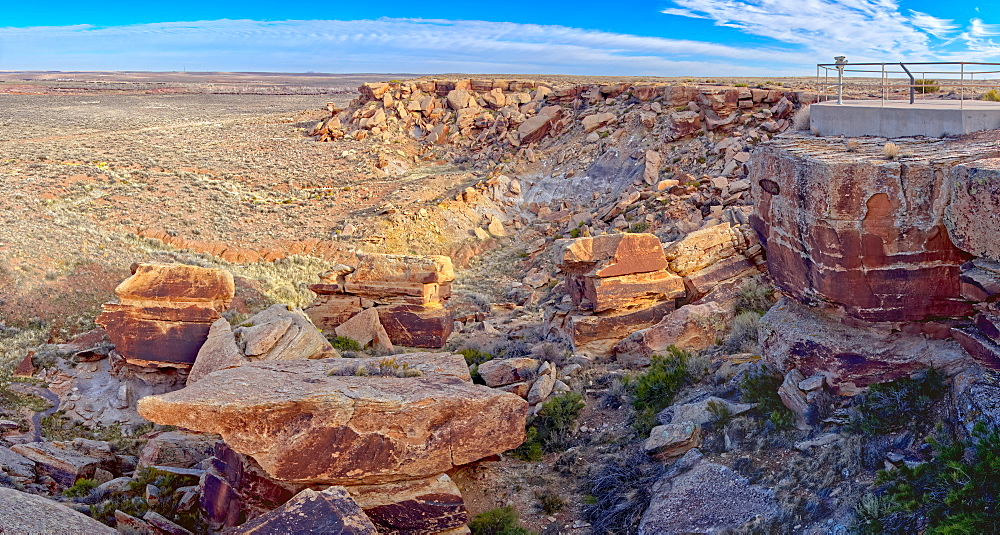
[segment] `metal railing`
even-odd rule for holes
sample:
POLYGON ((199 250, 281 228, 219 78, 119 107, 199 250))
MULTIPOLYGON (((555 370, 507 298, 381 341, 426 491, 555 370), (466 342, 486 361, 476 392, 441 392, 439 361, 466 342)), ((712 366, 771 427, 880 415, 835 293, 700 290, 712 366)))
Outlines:
POLYGON ((817 64, 816 84, 818 93, 828 100, 833 97, 831 92, 835 90, 838 104, 843 104, 844 89, 857 88, 867 99, 879 98, 884 102, 894 100, 895 95, 902 94, 900 100, 908 98, 910 105, 919 100, 948 98, 958 100, 962 109, 966 100, 977 100, 986 91, 1000 89, 1000 63, 968 62, 914 62, 850 63, 842 56, 838 56, 835 63, 817 64))

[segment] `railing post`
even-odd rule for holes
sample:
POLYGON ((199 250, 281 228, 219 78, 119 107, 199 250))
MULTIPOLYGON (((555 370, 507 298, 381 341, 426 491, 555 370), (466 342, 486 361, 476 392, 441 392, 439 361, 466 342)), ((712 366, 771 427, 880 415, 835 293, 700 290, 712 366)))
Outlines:
POLYGON ((906 66, 900 61, 900 65, 908 76, 910 80, 909 90, 910 102, 911 105, 914 104, 915 82, 915 78, 906 66))
POLYGON ((834 58, 836 63, 836 67, 838 71, 838 105, 843 105, 843 77, 845 65, 847 64, 846 56, 838 56, 834 58))

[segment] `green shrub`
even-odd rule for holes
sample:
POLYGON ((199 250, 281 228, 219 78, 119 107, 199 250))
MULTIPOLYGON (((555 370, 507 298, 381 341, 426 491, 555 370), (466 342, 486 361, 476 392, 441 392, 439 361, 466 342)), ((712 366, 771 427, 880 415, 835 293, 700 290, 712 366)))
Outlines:
POLYGON ((362 348, 358 342, 350 338, 342 336, 337 336, 328 339, 332 346, 339 351, 360 351, 362 348))
POLYGON ((536 427, 529 425, 527 428, 525 441, 519 446, 509 452, 515 457, 526 462, 537 462, 542 460, 543 456, 542 445, 538 435, 538 431, 536 427))
POLYGON ((629 233, 642 233, 646 232, 649 228, 649 223, 644 221, 638 222, 631 224, 627 231, 629 233))
POLYGON ((870 386, 867 392, 859 397, 852 411, 850 425, 852 431, 869 435, 878 435, 907 428, 915 422, 926 420, 933 402, 941 398, 946 390, 943 373, 931 368, 910 378, 903 378, 889 382, 870 386))
POLYGON ((582 394, 574 392, 567 392, 561 395, 552 397, 543 404, 536 417, 529 421, 526 431, 526 439, 520 446, 510 451, 512 455, 526 462, 536 462, 541 460, 544 453, 564 450, 568 446, 572 427, 585 405, 582 394))
POLYGON ((147 467, 136 471, 126 491, 101 495, 97 502, 90 506, 91 517, 107 525, 114 526, 114 513, 116 509, 140 519, 147 511, 152 510, 172 521, 195 533, 206 533, 207 529, 204 520, 196 511, 188 512, 180 512, 177 507, 182 495, 177 492, 177 488, 198 484, 197 477, 185 476, 165 473, 151 467, 147 467), (146 485, 153 485, 159 489, 159 502, 152 507, 143 499, 146 485))
POLYGON ((88 495, 92 489, 96 488, 98 485, 97 480, 85 478, 81 478, 76 481, 74 485, 64 490, 63 494, 68 497, 83 497, 88 495))
POLYGON ((712 415, 713 423, 720 427, 724 426, 732 419, 733 415, 729 407, 726 403, 712 400, 708 402, 706 407, 709 413, 712 415))
POLYGON ((783 376, 776 370, 765 365, 760 364, 755 366, 746 373, 740 383, 740 389, 744 402, 757 403, 756 412, 766 417, 778 428, 790 427, 794 420, 792 412, 783 404, 778 394, 778 390, 783 381, 783 376))
POLYGON ((996 430, 988 431, 985 425, 978 424, 974 430, 975 443, 930 439, 929 443, 935 448, 935 456, 931 461, 911 467, 905 466, 890 472, 880 471, 876 483, 888 485, 884 496, 864 497, 858 508, 857 530, 863 533, 897 533, 960 534, 999 533, 1000 529, 1000 435, 996 430))
POLYGON ((935 80, 931 79, 917 79, 913 81, 915 86, 915 91, 922 94, 935 93, 939 91, 940 87, 935 80))
POLYGON ((565 500, 555 492, 550 489, 547 489, 535 492, 535 497, 539 500, 538 507, 547 515, 553 515, 563 510, 566 504, 565 500))
POLYGON ((467 364, 470 368, 470 373, 475 384, 485 384, 478 372, 479 365, 493 359, 495 357, 489 353, 484 352, 474 349, 468 348, 464 348, 457 351, 459 354, 463 355, 467 364))
POLYGON ((980 96, 980 100, 998 102, 1000 102, 1000 92, 996 89, 990 89, 980 96))
POLYGON ((582 395, 576 392, 567 392, 558 396, 552 397, 543 404, 533 424, 538 429, 537 434, 543 450, 547 452, 562 450, 567 446, 572 427, 585 405, 582 395))
POLYGON ((669 346, 667 356, 656 355, 652 356, 650 365, 643 374, 627 380, 626 385, 633 399, 632 404, 637 414, 634 425, 638 431, 646 433, 655 425, 656 414, 670 405, 677 393, 688 381, 690 377, 687 364, 691 357, 689 353, 674 346, 669 346))
POLYGON ((495 509, 481 513, 475 516, 468 526, 473 535, 531 535, 533 532, 521 527, 516 513, 513 508, 509 506, 495 509))
POLYGON ((570 238, 578 238, 580 237, 582 232, 580 228, 574 228, 569 231, 569 234, 570 238))

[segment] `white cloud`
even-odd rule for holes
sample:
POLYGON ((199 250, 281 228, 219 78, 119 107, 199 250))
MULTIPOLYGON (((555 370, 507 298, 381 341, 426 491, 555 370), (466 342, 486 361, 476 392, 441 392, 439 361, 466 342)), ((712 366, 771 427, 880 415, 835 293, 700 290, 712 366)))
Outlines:
POLYGON ((976 38, 990 36, 994 36, 1000 34, 1000 25, 984 23, 982 19, 970 19, 970 25, 968 33, 970 37, 976 38))
POLYGON ((661 13, 669 15, 681 16, 691 18, 710 19, 710 17, 703 15, 698 14, 686 9, 674 8, 668 8, 661 10, 661 13))
POLYGON ((811 57, 782 47, 743 48, 693 40, 657 38, 557 26, 497 22, 414 19, 381 19, 350 21, 278 21, 226 20, 148 24, 110 27, 81 26, 0 28, 0 70, 243 70, 353 72, 449 72, 674 75, 707 75, 768 73, 807 72, 811 57))
MULTIPOLYGON (((679 7, 706 16, 715 21, 717 25, 737 28, 746 33, 800 46, 827 55, 833 53, 872 58, 896 59, 908 56, 922 56, 930 52, 927 35, 900 13, 898 5, 892 0, 673 0, 679 7)), ((922 19, 926 25, 929 19, 922 19)))
POLYGON ((940 39, 944 39, 960 27, 952 21, 954 20, 937 18, 928 14, 910 10, 910 20, 913 25, 940 39))
POLYGON ((710 19, 717 26, 737 29, 744 33, 799 47, 821 61, 833 55, 847 55, 852 62, 915 61, 949 60, 984 61, 1000 57, 1000 46, 987 38, 1000 34, 1000 25, 986 23, 981 19, 972 19, 963 32, 955 21, 908 9, 909 16, 903 14, 897 0, 672 0, 677 7, 665 10, 671 14, 710 19))

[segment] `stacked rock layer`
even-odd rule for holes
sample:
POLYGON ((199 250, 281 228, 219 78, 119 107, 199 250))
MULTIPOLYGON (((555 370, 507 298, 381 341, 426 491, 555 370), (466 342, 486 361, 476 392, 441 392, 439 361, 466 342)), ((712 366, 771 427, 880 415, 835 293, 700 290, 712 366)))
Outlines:
MULTIPOLYGON (((316 326, 325 331, 350 332, 350 327, 339 328, 366 310, 373 309, 377 314, 377 322, 391 343, 404 346, 441 348, 450 334, 453 323, 451 313, 443 306, 451 292, 451 284, 455 276, 451 258, 444 256, 410 256, 361 253, 355 267, 339 265, 320 276, 322 282, 309 286, 319 297, 305 310, 316 326)), ((374 315, 366 319, 366 331, 373 329, 374 315)), ((372 338, 360 342, 370 342, 372 338)))
POLYGON ((130 363, 146 366, 188 367, 194 362, 200 348, 207 338, 210 325, 221 317, 233 299, 235 288, 232 275, 225 270, 178 264, 162 264, 140 263, 132 266, 132 275, 114 289, 119 301, 104 304, 102 313, 95 321, 105 328, 117 351, 130 363))

